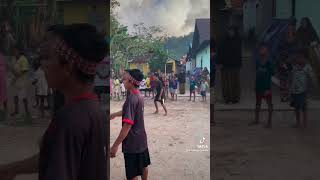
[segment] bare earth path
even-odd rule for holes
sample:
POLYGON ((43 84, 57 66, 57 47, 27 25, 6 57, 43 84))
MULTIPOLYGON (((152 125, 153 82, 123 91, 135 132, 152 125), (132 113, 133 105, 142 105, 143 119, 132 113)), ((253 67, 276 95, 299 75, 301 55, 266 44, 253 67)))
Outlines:
MULTIPOLYGON (((294 113, 287 103, 280 103, 279 91, 279 87, 273 87, 273 99, 275 111, 273 117, 273 129, 268 129, 262 128, 267 119, 267 112, 261 114, 262 125, 251 127, 247 125, 254 120, 255 95, 253 90, 254 84, 255 72, 253 63, 249 58, 245 58, 243 62, 243 67, 241 71, 241 78, 242 98, 240 103, 235 105, 226 105, 221 102, 220 79, 218 71, 217 84, 217 103, 215 106, 215 120, 218 124, 212 129, 212 150, 211 148, 212 174, 213 180, 318 180, 320 176, 319 165, 320 167, 320 144, 319 140, 320 136, 320 125, 319 116, 320 104, 317 99, 310 99, 309 126, 306 130, 290 128, 295 122, 294 113)), ((263 107, 266 107, 264 103, 263 107)))
MULTIPOLYGON (((290 127, 294 122, 294 118, 293 113, 283 112, 276 112, 274 115, 274 126, 271 130, 263 128, 263 124, 253 127, 248 127, 248 123, 253 120, 253 112, 246 112, 237 111, 233 112, 215 112, 216 116, 217 126, 213 128, 213 145, 211 150, 213 165, 213 180, 282 180, 286 179, 295 180, 318 180, 320 176, 319 168, 320 164, 320 144, 319 140, 320 136, 319 126, 320 128, 319 112, 315 111, 310 112, 310 125, 306 130, 294 129, 290 127)), ((266 122, 264 117, 263 122, 266 122)))

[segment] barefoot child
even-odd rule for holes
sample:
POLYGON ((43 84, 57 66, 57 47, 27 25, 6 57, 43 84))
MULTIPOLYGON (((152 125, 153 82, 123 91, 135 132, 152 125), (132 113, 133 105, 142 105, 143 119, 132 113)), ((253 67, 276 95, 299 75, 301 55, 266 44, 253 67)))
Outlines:
POLYGON ((296 123, 294 127, 300 127, 301 125, 300 116, 302 111, 303 118, 303 122, 302 126, 304 129, 307 125, 307 99, 308 83, 309 79, 314 80, 314 75, 313 75, 311 66, 306 63, 306 56, 305 56, 303 51, 299 51, 296 55, 294 61, 292 72, 291 86, 290 87, 291 101, 290 105, 295 108, 296 119, 296 123))
POLYGON ((123 80, 121 83, 121 89, 122 99, 125 99, 126 95, 126 91, 125 86, 123 80))
POLYGON ((39 108, 42 119, 44 116, 44 111, 45 109, 44 104, 46 97, 47 99, 48 93, 48 85, 47 81, 45 77, 45 73, 41 67, 41 64, 39 63, 34 74, 36 90, 36 96, 40 102, 40 106, 39 108))
POLYGON ((116 78, 115 76, 114 80, 113 85, 114 98, 117 99, 118 99, 119 102, 120 100, 121 86, 120 81, 117 76, 116 78))
POLYGON ((120 133, 118 137, 111 148, 111 158, 115 157, 117 153, 119 145, 122 143, 122 151, 124 155, 126 176, 128 180, 138 179, 138 176, 142 176, 142 180, 147 180, 148 172, 148 166, 151 164, 149 154, 147 142, 147 137, 144 124, 144 100, 140 93, 139 89, 140 82, 143 78, 143 75, 140 70, 136 69, 127 70, 123 77, 123 80, 128 93, 127 99, 123 105, 122 111, 117 112, 110 115, 110 119, 113 119, 118 116, 122 116, 122 128, 120 133))
POLYGON ((13 75, 14 73, 14 78, 12 82, 12 84, 14 91, 14 112, 10 114, 12 115, 10 116, 15 116, 19 114, 19 102, 22 100, 24 106, 25 114, 25 122, 31 123, 30 122, 32 121, 30 111, 29 112, 28 97, 27 86, 30 80, 29 77, 29 73, 30 67, 29 62, 20 47, 16 47, 15 49, 14 47, 14 53, 17 60, 16 61, 12 70, 13 75))
POLYGON ((150 93, 149 94, 148 96, 146 94, 148 93, 145 94, 147 97, 150 97, 151 89, 150 80, 150 76, 148 75, 146 79, 146 92, 150 93))
POLYGON ((173 98, 173 100, 175 96, 176 100, 177 102, 177 94, 178 82, 177 75, 173 75, 173 85, 172 86, 173 98))
POLYGON ((201 80, 200 91, 200 93, 202 97, 202 101, 205 102, 206 102, 206 93, 208 86, 207 82, 205 80, 201 80))
POLYGON ((156 114, 160 111, 158 111, 158 107, 157 102, 161 102, 160 103, 163 108, 165 112, 165 116, 167 115, 167 111, 166 107, 164 103, 165 103, 165 93, 164 86, 163 82, 159 79, 157 74, 154 74, 152 78, 154 81, 156 93, 155 97, 154 102, 156 109, 156 110, 154 114, 156 114))
POLYGON ((196 88, 196 83, 195 78, 196 77, 192 76, 190 82, 190 90, 189 88, 190 92, 190 97, 189 101, 191 101, 192 93, 194 97, 194 98, 193 102, 195 102, 195 98, 196 88))
POLYGON ((268 106, 268 122, 266 126, 266 128, 271 128, 272 126, 272 113, 273 109, 272 98, 271 83, 272 83, 271 79, 273 74, 273 69, 272 64, 268 59, 268 48, 266 44, 263 44, 260 48, 259 52, 259 56, 256 62, 256 87, 255 92, 256 90, 256 102, 255 117, 255 121, 249 125, 252 125, 259 124, 259 116, 261 108, 262 100, 265 100, 268 106))

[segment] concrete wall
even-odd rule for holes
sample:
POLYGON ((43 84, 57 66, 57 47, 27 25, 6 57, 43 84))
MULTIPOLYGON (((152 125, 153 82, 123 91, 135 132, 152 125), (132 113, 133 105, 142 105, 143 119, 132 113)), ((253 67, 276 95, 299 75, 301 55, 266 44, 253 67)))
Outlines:
POLYGON ((208 45, 208 46, 199 52, 196 56, 196 67, 200 67, 204 68, 206 67, 210 73, 210 45, 208 45), (202 61, 202 67, 201 64, 201 59, 202 61))
MULTIPOLYGON (((286 19, 291 17, 292 13, 292 0, 277 0, 276 3, 276 16, 277 18, 286 19)), ((297 2, 301 1, 301 3, 306 3, 306 0, 299 0, 295 1, 297 2)))
POLYGON ((243 17, 244 29, 244 33, 247 34, 249 29, 251 28, 255 28, 256 34, 260 34, 271 24, 272 20, 272 16, 273 2, 270 0, 249 0, 244 4, 243 13, 244 13, 243 17))
POLYGON ((251 27, 252 28, 256 28, 256 0, 248 0, 248 1, 244 3, 243 12, 243 21, 244 33, 247 34, 251 27))

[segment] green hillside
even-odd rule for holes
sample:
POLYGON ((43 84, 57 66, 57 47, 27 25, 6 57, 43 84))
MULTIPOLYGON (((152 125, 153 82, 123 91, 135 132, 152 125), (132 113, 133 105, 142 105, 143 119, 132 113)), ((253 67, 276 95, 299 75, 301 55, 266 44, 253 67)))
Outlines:
POLYGON ((174 57, 174 58, 179 59, 188 52, 189 46, 192 43, 193 33, 192 31, 190 34, 184 36, 178 37, 170 37, 165 44, 165 48, 169 50, 169 54, 174 57))

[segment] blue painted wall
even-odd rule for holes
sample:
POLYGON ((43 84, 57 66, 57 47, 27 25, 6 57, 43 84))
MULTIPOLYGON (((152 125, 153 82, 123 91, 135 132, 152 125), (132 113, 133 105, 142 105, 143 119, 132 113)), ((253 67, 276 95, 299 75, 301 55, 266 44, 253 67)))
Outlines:
POLYGON ((196 58, 196 67, 200 67, 205 68, 203 67, 207 67, 207 68, 210 73, 210 45, 208 45, 208 46, 197 53, 196 58), (201 59, 202 61, 202 66, 201 65, 201 59))

